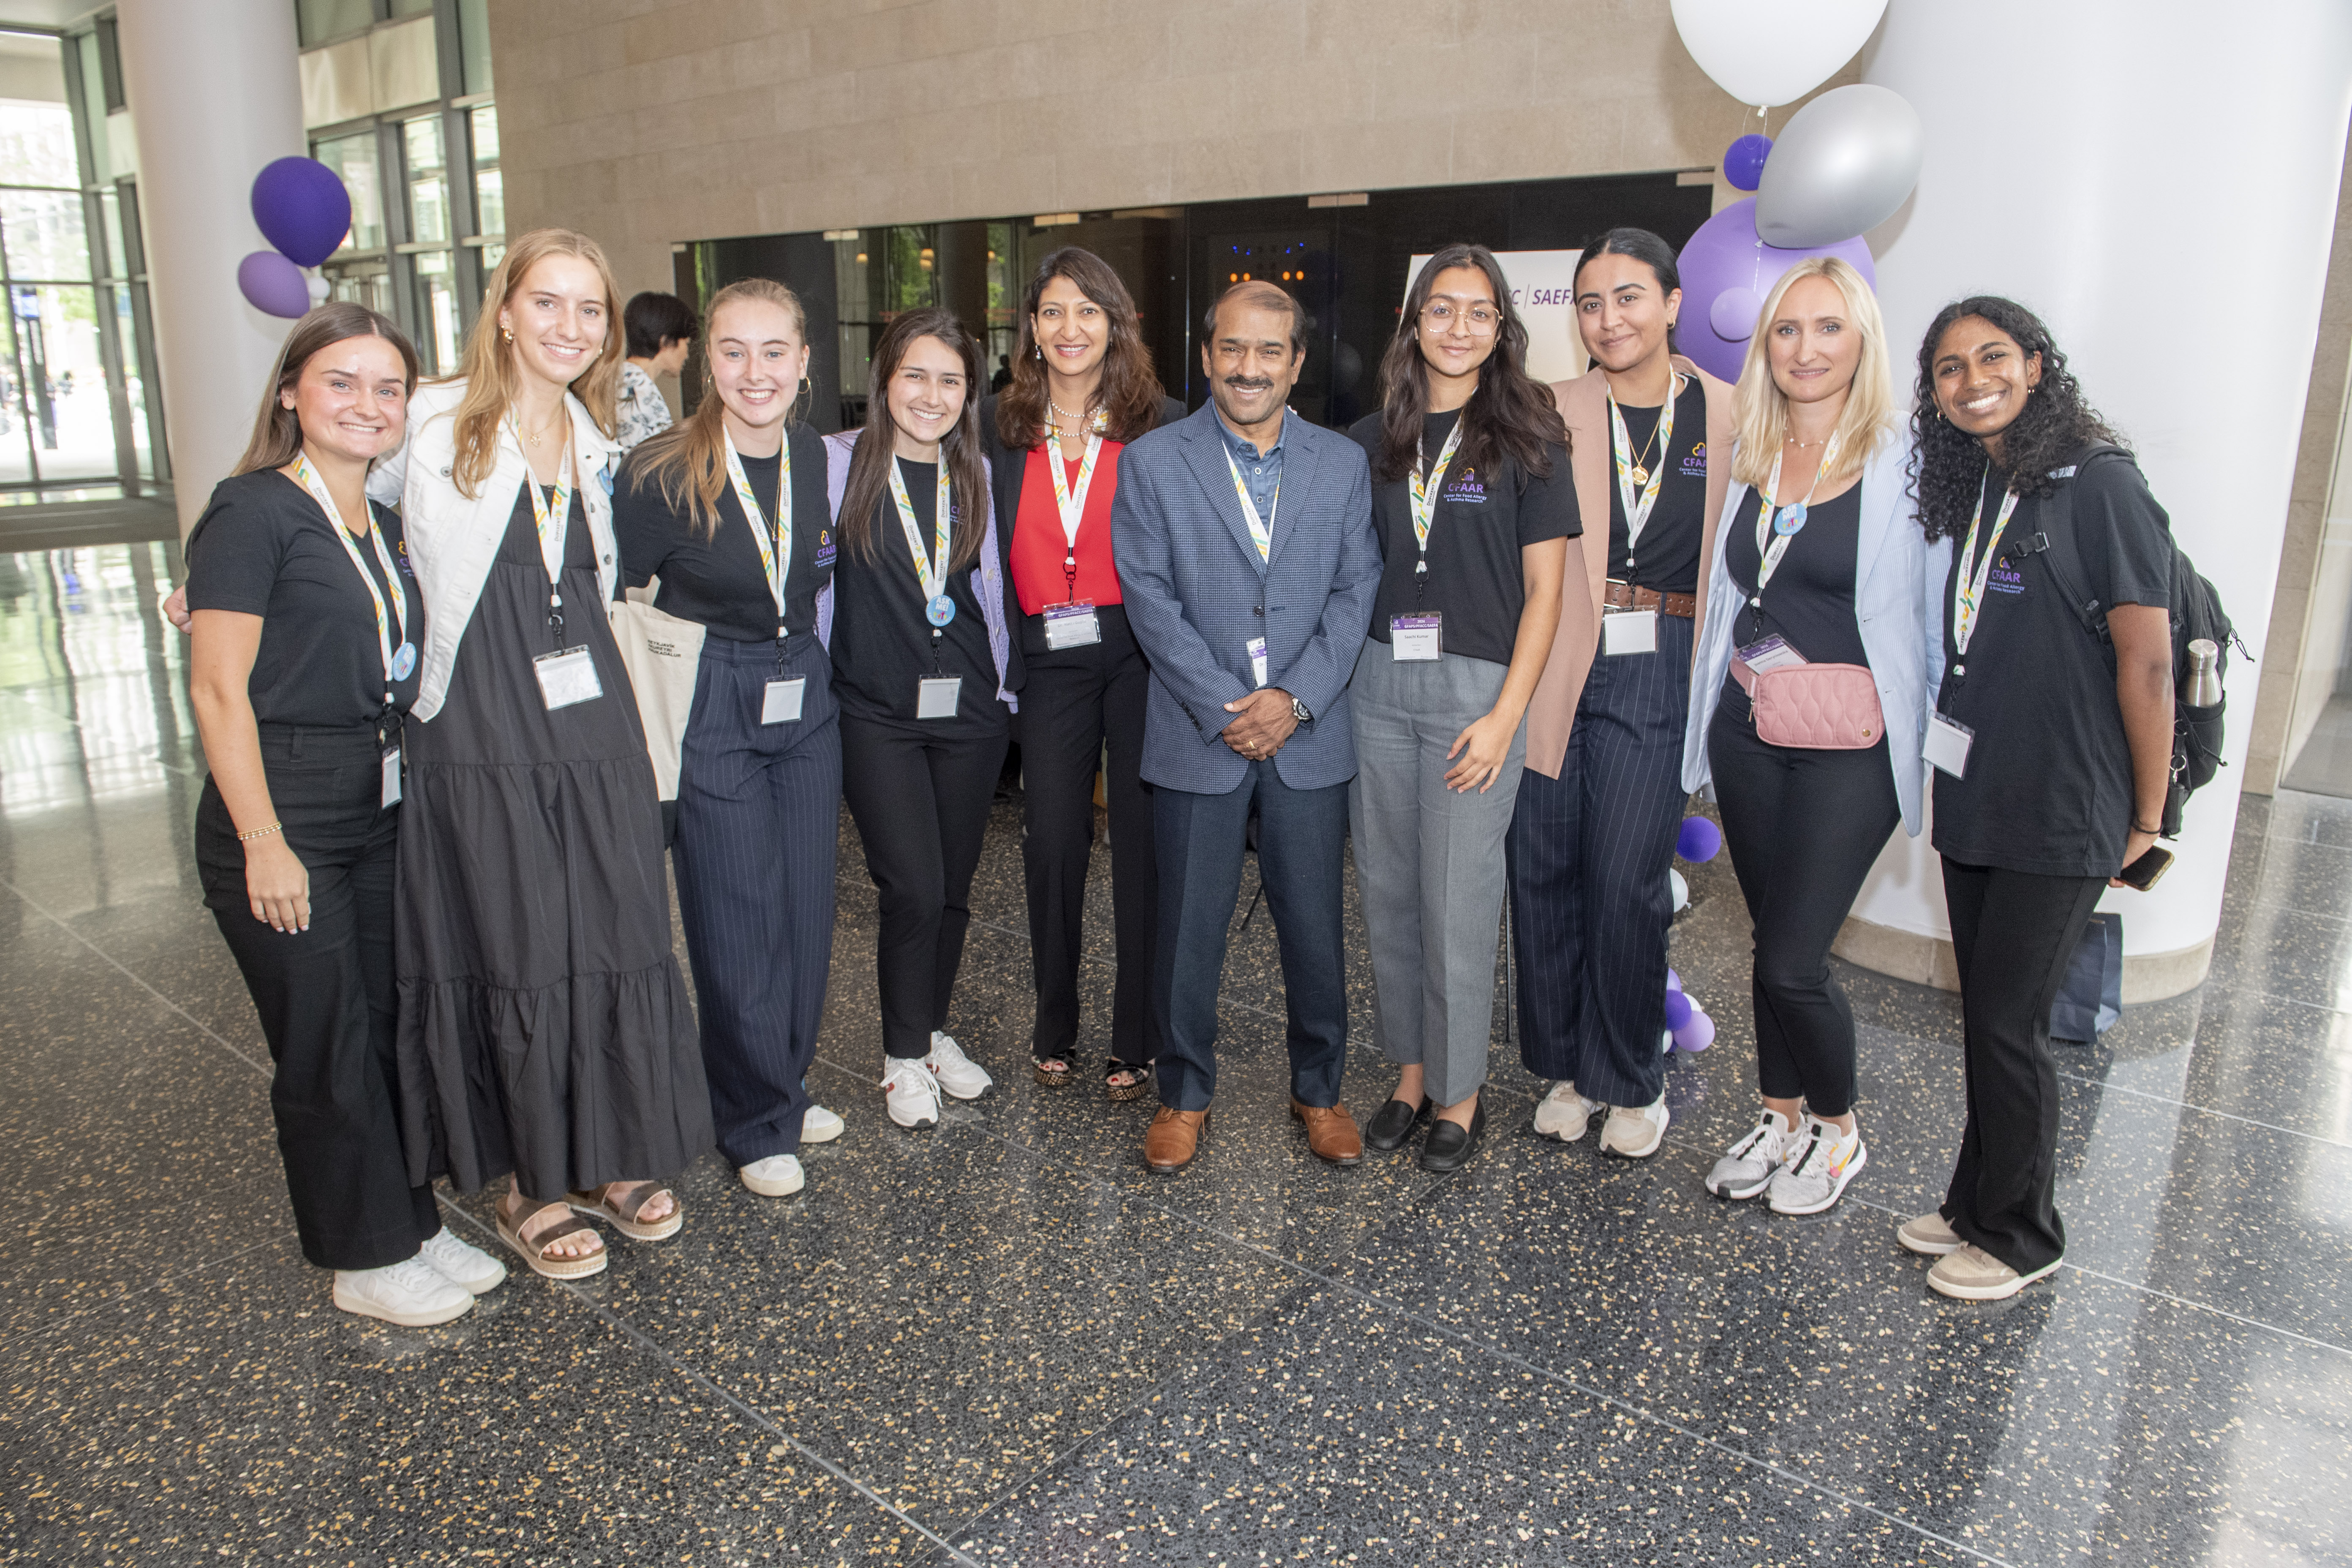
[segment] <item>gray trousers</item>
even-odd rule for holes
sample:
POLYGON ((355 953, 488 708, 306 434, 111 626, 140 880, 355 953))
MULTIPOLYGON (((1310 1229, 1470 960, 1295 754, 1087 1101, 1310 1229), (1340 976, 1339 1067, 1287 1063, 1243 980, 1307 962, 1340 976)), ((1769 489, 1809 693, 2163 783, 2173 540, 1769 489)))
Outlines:
POLYGON ((1438 1105, 1454 1105, 1474 1094, 1486 1079, 1500 914, 1506 889, 1505 843, 1524 769, 1525 727, 1515 736, 1501 773, 1486 793, 1456 794, 1444 784, 1448 752, 1464 728, 1491 710, 1507 675, 1504 665, 1450 654, 1436 661, 1394 661, 1391 645, 1367 638, 1349 690, 1360 767, 1349 789, 1352 836, 1375 987, 1375 1037, 1390 1062, 1424 1067, 1426 1091, 1438 1105))

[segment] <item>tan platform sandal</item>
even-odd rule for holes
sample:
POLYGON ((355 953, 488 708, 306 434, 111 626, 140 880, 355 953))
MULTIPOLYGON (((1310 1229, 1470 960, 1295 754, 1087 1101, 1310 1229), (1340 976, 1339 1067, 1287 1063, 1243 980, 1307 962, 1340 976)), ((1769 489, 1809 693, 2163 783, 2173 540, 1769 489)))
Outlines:
POLYGON ((660 1220, 645 1222, 636 1217, 654 1198, 668 1193, 668 1189, 653 1181, 607 1183, 592 1191, 568 1192, 566 1201, 573 1211, 610 1223, 631 1239, 648 1242, 665 1239, 677 1234, 683 1223, 682 1206, 674 1199, 671 1213, 660 1220))
POLYGON ((608 1262, 607 1250, 601 1243, 595 1251, 583 1257, 550 1256, 546 1249, 553 1244, 580 1234, 596 1235, 594 1227, 571 1213, 566 1204, 551 1203, 532 1208, 527 1213, 510 1213, 503 1197, 495 1205, 495 1221, 499 1237, 539 1275, 559 1280, 582 1279, 604 1271, 608 1262), (528 1231, 532 1222, 553 1215, 562 1216, 536 1232, 528 1231))

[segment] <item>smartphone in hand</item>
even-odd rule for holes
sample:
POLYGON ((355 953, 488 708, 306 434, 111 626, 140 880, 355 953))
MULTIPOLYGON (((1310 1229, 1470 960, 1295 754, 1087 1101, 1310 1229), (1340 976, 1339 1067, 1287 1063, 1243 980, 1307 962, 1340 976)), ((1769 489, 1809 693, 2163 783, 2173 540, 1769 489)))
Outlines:
POLYGON ((2147 851, 2118 873, 2118 879, 2134 889, 2145 892, 2151 889, 2169 868, 2175 858, 2172 852, 2159 846, 2152 846, 2147 851))

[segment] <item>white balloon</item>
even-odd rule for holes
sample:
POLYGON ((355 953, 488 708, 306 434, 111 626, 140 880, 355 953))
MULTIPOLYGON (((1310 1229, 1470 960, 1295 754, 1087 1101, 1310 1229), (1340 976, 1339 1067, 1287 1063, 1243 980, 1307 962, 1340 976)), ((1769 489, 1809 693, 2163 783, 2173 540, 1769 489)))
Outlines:
POLYGON ((1798 110, 1779 137, 1763 173, 1754 208, 1757 228, 1765 244, 1783 248, 1811 248, 1853 238, 1895 215, 1916 185, 1926 153, 1925 128, 1916 110, 1898 93, 1875 84, 1853 84, 1821 95, 1798 110))
POLYGON ((329 281, 314 270, 306 277, 306 288, 313 306, 325 302, 332 289, 329 281))
POLYGON ((1670 868, 1669 872, 1672 910, 1677 912, 1688 905, 1689 898, 1687 884, 1679 872, 1670 868))
POLYGON ((1886 0, 1672 0, 1672 15, 1685 47, 1701 68, 1726 91, 1743 103, 1762 107, 1792 102, 1838 71, 1866 42, 1886 7, 1886 0))

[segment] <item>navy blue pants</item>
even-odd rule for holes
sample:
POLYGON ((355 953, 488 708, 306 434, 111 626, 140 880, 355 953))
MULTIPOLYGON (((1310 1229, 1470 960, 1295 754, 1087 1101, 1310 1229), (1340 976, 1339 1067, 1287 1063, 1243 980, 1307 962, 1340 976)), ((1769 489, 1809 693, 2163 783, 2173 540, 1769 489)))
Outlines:
POLYGON ((1153 786, 1160 904, 1153 1001, 1161 1023, 1159 1089, 1163 1105, 1184 1111, 1206 1110, 1215 1091, 1217 1007, 1228 936, 1241 881, 1249 815, 1254 803, 1260 816, 1259 868, 1276 932, 1285 986, 1292 1095, 1307 1106, 1338 1104, 1348 1026, 1344 975, 1343 872, 1348 810, 1348 784, 1297 791, 1281 781, 1274 758, 1251 763, 1242 784, 1222 796, 1153 786))
POLYGON ((1668 880, 1679 823, 1689 797, 1680 783, 1694 624, 1689 618, 1660 615, 1654 652, 1596 657, 1581 694, 1559 777, 1526 770, 1506 845, 1516 946, 1522 1063, 1539 1079, 1573 1081, 1585 1097, 1616 1106, 1648 1106, 1662 1092, 1667 928, 1673 913, 1668 880))
POLYGON ((698 995, 702 1052, 719 1149, 736 1166, 797 1151, 809 1097, 803 1081, 815 1053, 832 956, 842 771, 838 712, 830 687, 830 658, 813 635, 803 634, 784 645, 782 677, 805 679, 801 719, 765 726, 760 722, 765 685, 779 677, 778 645, 706 637, 683 748, 674 861, 682 921, 698 995))

